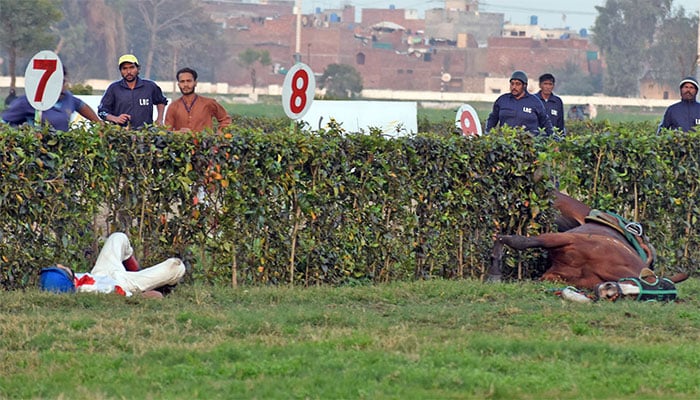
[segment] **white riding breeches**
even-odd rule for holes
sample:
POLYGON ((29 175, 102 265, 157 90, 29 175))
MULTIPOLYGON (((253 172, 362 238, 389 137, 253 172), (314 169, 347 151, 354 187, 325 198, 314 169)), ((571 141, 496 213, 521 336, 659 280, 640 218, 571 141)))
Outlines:
POLYGON ((185 273, 184 263, 178 258, 170 258, 154 266, 135 271, 127 271, 122 262, 133 255, 133 250, 125 233, 117 232, 109 236, 103 247, 91 272, 94 276, 107 275, 119 283, 124 289, 135 292, 145 292, 166 285, 173 285, 178 283, 185 273))

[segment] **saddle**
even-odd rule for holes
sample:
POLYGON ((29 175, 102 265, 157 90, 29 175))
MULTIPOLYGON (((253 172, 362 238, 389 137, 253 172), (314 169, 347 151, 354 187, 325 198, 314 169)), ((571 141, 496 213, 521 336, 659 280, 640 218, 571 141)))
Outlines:
POLYGON ((623 235, 636 251, 640 257, 645 263, 647 268, 651 268, 655 260, 655 255, 643 234, 643 229, 640 223, 627 220, 615 213, 593 209, 585 219, 586 222, 591 222, 601 224, 611 228, 623 235))

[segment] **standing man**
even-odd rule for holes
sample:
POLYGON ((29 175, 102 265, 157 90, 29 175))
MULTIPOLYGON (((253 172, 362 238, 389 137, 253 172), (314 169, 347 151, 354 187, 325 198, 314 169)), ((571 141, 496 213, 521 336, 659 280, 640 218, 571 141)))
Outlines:
POLYGON ((119 58, 118 64, 122 79, 111 84, 107 89, 98 108, 98 114, 104 120, 133 129, 139 129, 148 124, 153 124, 153 106, 157 107, 157 117, 156 124, 163 125, 164 110, 167 100, 160 89, 154 81, 138 78, 140 68, 137 58, 131 54, 126 54, 119 58))
MULTIPOLYGON (((92 108, 81 100, 73 95, 69 88, 65 66, 63 71, 64 77, 62 90, 56 103, 50 108, 41 112, 41 124, 47 124, 54 129, 66 132, 70 130, 73 114, 76 112, 88 120, 98 123, 103 123, 92 108)), ((28 100, 26 94, 11 102, 9 106, 2 114, 2 118, 0 123, 7 123, 13 126, 19 126, 25 124, 35 127, 36 121, 35 110, 28 100)))
POLYGON ((539 83, 540 91, 535 95, 540 99, 544 106, 553 128, 557 129, 560 134, 565 134, 564 109, 563 102, 560 97, 554 94, 553 90, 555 86, 555 79, 553 75, 549 73, 545 73, 539 77, 539 83))
POLYGON ((527 131, 531 132, 537 136, 541 134, 542 129, 547 137, 552 135, 552 124, 542 103, 537 97, 527 92, 528 77, 523 71, 518 70, 513 72, 510 79, 510 92, 499 96, 495 102, 487 120, 486 127, 487 132, 499 125, 507 125, 511 127, 522 127, 527 131))
POLYGON ((700 104, 695 100, 698 92, 698 83, 696 79, 692 77, 687 77, 680 81, 680 89, 681 101, 670 105, 666 110, 657 131, 658 133, 663 129, 679 129, 685 132, 695 129, 700 125, 700 104))
POLYGON ((175 131, 183 132, 194 131, 199 132, 207 129, 213 129, 213 117, 218 121, 218 131, 231 124, 231 118, 223 107, 215 99, 200 96, 195 93, 198 75, 196 71, 186 67, 179 70, 176 74, 177 84, 183 96, 171 104, 168 109, 164 124, 175 131))

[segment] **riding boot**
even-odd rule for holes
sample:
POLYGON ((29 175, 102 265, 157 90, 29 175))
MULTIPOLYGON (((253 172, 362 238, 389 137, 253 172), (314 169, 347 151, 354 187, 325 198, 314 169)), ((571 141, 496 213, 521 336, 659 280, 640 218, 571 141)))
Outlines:
POLYGON ((135 272, 140 270, 140 267, 138 262, 133 255, 127 259, 122 261, 122 263, 127 271, 130 271, 135 272))

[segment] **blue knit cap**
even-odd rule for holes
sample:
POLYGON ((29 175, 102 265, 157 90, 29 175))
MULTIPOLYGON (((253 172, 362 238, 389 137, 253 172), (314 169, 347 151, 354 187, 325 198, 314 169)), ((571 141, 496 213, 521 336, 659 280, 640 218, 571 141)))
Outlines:
POLYGON ((690 83, 694 85, 697 91, 698 87, 698 82, 694 77, 690 76, 681 80, 679 87, 681 87, 686 83, 690 83))
POLYGON ((522 82, 523 84, 527 84, 528 82, 528 78, 524 71, 518 70, 517 70, 512 73, 510 80, 518 80, 522 82))

